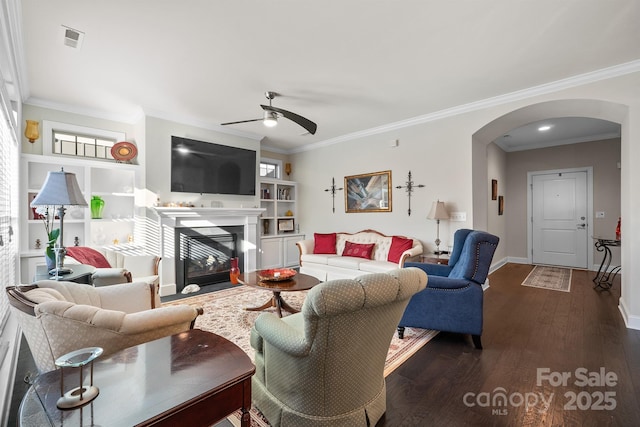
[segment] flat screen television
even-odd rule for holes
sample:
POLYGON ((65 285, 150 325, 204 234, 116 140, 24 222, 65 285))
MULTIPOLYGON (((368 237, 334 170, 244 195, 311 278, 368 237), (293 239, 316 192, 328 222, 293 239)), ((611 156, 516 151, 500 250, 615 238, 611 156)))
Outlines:
POLYGON ((256 195, 256 151, 179 137, 171 136, 171 192, 179 192, 217 194, 250 195, 256 195))

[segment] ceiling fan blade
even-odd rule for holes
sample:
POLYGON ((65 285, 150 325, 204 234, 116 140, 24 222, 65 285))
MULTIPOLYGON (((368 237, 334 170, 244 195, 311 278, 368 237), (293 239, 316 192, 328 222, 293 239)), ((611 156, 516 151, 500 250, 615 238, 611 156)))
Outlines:
POLYGON ((245 123, 258 121, 262 121, 263 119, 264 118, 260 118, 258 119, 252 119, 248 120, 238 121, 231 122, 221 123, 221 125, 227 125, 245 123))
POLYGON ((288 119, 291 120, 307 130, 311 134, 315 134, 317 127, 316 123, 312 122, 312 121, 292 112, 282 109, 271 106, 261 105, 264 110, 270 111, 274 111, 279 114, 288 119))

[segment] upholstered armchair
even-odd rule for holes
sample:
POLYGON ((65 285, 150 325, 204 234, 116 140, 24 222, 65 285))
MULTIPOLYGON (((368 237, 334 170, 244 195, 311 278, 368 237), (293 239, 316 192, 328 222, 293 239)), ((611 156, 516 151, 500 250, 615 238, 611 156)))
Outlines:
POLYGON ((77 263, 90 265, 96 267, 96 271, 92 274, 92 284, 95 286, 104 286, 129 282, 141 282, 159 284, 159 271, 161 258, 157 256, 141 254, 132 254, 104 248, 97 249, 89 247, 74 246, 67 248, 67 254, 65 264, 72 264, 77 263))
POLYGON ((406 263, 405 266, 420 268, 429 275, 429 286, 412 297, 399 324, 398 330, 399 338, 403 337, 404 327, 414 327, 459 333, 471 334, 476 348, 482 349, 481 337, 483 326, 483 289, 499 239, 495 236, 486 232, 466 229, 459 229, 454 236, 454 247, 448 265, 420 263, 406 263))
POLYGON ((254 404, 274 426, 374 426, 386 411, 386 386, 383 372, 389 346, 399 320, 411 296, 425 287, 428 276, 419 269, 408 268, 361 276, 354 279, 341 279, 322 283, 309 290, 300 313, 280 318, 270 313, 263 313, 256 320, 251 333, 251 344, 255 351, 256 373, 252 379, 252 399, 254 404))
POLYGON ((196 318, 203 310, 186 305, 161 307, 156 285, 139 282, 116 285, 97 288, 78 283, 43 280, 34 285, 7 287, 8 300, 25 336, 39 372, 44 372, 56 369, 54 361, 59 357, 71 351, 87 347, 98 346, 104 349, 103 357, 128 347, 178 333, 192 328, 196 318))

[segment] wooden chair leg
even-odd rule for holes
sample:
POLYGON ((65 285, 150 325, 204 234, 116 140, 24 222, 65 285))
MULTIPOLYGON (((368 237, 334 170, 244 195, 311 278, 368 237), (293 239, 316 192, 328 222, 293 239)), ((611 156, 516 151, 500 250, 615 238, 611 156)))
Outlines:
POLYGON ((404 337, 404 335, 405 327, 402 326, 398 326, 397 330, 399 339, 403 339, 404 337))
POLYGON ((472 339, 476 349, 482 350, 481 336, 479 335, 472 335, 472 339))

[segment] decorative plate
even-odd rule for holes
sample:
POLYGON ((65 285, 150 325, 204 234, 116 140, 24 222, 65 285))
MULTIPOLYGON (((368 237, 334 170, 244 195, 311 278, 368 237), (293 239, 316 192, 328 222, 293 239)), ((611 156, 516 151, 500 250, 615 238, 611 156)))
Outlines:
POLYGON ((137 147, 133 144, 129 142, 124 141, 118 142, 111 147, 111 155, 118 161, 129 161, 137 156, 137 147))
POLYGON ((294 269, 280 268, 278 269, 271 269, 261 270, 257 272, 257 275, 260 280, 267 281, 281 281, 288 280, 294 277, 297 273, 294 269))

